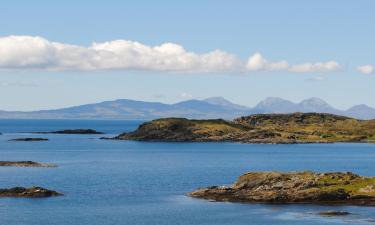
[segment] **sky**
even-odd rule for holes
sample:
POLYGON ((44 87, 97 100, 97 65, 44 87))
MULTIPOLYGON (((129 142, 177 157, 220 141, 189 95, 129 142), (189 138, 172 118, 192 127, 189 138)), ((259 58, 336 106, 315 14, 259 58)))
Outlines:
POLYGON ((375 19, 375 0, 352 1, 332 0, 299 1, 289 0, 280 1, 274 0, 255 1, 247 0, 222 1, 218 0, 183 1, 148 1, 144 0, 130 1, 40 1, 3 0, 0 9, 0 110, 27 110, 50 109, 117 99, 131 99, 172 103, 193 98, 200 99, 219 95, 239 104, 253 106, 266 97, 280 97, 296 102, 312 97, 320 97, 337 108, 345 109, 357 104, 366 104, 375 108, 375 72, 375 30, 373 26, 375 19))

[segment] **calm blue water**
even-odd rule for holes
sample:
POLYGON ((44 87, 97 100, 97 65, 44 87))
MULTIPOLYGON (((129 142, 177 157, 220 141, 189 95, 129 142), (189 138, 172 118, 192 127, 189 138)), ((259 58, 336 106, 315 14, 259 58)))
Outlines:
POLYGON ((279 170, 284 171, 310 170, 319 171, 351 171, 364 175, 375 175, 375 145, 363 144, 278 145, 261 145, 218 143, 145 143, 126 141, 99 140, 97 135, 92 136, 82 135, 31 134, 26 132, 56 130, 70 128, 91 128, 105 132, 110 136, 135 129, 140 122, 128 121, 76 121, 42 120, 0 120, 0 160, 31 160, 58 164, 59 168, 24 168, 0 167, 0 187, 25 186, 37 185, 63 192, 66 196, 46 199, 24 199, 0 198, 0 224, 31 224, 107 225, 111 224, 152 225, 261 225, 375 224, 375 208, 363 207, 318 206, 308 205, 276 205, 220 203, 194 199, 185 196, 186 193, 200 187, 221 184, 231 184, 240 175, 247 171, 279 170), (339 218, 325 218, 313 214, 324 210, 341 210, 353 212, 351 216, 339 218), (46 137, 51 140, 47 142, 8 142, 8 138, 25 137, 46 137))

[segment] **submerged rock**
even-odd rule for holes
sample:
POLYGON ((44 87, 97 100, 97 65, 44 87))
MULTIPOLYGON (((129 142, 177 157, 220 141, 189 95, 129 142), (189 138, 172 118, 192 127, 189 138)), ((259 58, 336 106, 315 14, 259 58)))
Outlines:
POLYGON ((47 141, 50 139, 44 138, 15 138, 17 139, 12 139, 8 141, 27 141, 25 142, 34 141, 47 141))
POLYGON ((0 166, 4 166, 23 167, 57 167, 57 166, 53 164, 43 163, 36 162, 32 161, 0 161, 0 166))
POLYGON ((15 188, 4 189, 0 189, 0 197, 15 197, 34 198, 41 198, 57 196, 59 196, 64 195, 55 191, 46 189, 41 187, 33 187, 29 188, 19 187, 13 187, 15 188))
POLYGON ((231 187, 217 186, 199 189, 188 194, 192 197, 207 199, 207 200, 237 202, 284 203, 302 203, 325 204, 336 204, 359 205, 375 206, 375 178, 362 177, 352 173, 315 173, 307 171, 307 172, 284 173, 276 172, 253 172, 247 173, 242 176, 231 187))

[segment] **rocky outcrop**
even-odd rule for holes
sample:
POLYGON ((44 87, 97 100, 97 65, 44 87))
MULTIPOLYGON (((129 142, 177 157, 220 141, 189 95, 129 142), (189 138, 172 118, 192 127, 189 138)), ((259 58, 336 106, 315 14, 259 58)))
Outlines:
POLYGON ((64 195, 55 191, 46 189, 41 187, 33 187, 29 188, 19 187, 13 187, 15 188, 4 189, 0 189, 0 197, 14 197, 33 198, 41 198, 57 196, 59 196, 64 195))
POLYGON ((27 142, 38 141, 47 141, 50 139, 44 138, 15 138, 17 139, 12 139, 8 141, 23 141, 27 142))
POLYGON ((91 129, 68 129, 66 130, 53 131, 47 132, 35 132, 35 133, 52 134, 102 134, 104 133, 91 129))
POLYGON ((126 140, 149 141, 177 141, 206 142, 214 141, 219 142, 267 143, 321 143, 344 142, 370 142, 375 139, 375 120, 367 121, 358 120, 346 117, 329 114, 319 113, 295 113, 291 114, 261 114, 238 118, 232 121, 219 120, 190 120, 182 118, 168 118, 155 120, 141 124, 136 131, 121 134, 113 139, 126 140))
POLYGON ((43 163, 36 162, 32 161, 0 161, 0 166, 9 167, 43 167, 57 167, 57 166, 53 164, 43 163))
POLYGON ((337 204, 358 205, 375 206, 375 178, 362 177, 352 173, 316 173, 308 172, 283 173, 277 172, 252 172, 242 175, 231 187, 221 186, 216 186, 199 189, 190 193, 189 196, 196 198, 201 198, 209 200, 220 201, 258 203, 302 203, 325 204, 337 204))
POLYGON ((347 216, 351 214, 351 213, 344 211, 322 211, 324 212, 319 212, 318 215, 323 216, 330 217, 343 216, 347 216))

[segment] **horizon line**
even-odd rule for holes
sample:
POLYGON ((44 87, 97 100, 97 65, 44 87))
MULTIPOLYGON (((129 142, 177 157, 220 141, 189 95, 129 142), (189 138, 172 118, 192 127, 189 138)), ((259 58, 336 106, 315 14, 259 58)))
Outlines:
MULTIPOLYGON (((210 96, 212 97, 196 98, 191 98, 170 103, 159 101, 151 101, 134 99, 126 98, 121 98, 110 100, 104 100, 95 102, 78 104, 74 105, 67 106, 63 106, 56 108, 50 108, 30 110, 14 110, 0 109, 0 112, 19 112, 23 113, 34 112, 47 111, 54 110, 58 110, 71 108, 84 106, 91 105, 99 104, 107 102, 114 102, 124 100, 139 102, 152 103, 157 103, 167 105, 174 105, 183 102, 195 100, 200 101, 204 101, 211 98, 221 98, 231 103, 239 106, 246 107, 250 110, 256 108, 257 105, 262 102, 268 99, 272 98, 279 99, 284 101, 288 101, 294 104, 299 104, 303 102, 304 101, 312 99, 318 99, 323 101, 333 108, 337 110, 344 111, 346 111, 356 106, 360 106, 362 105, 375 109, 375 107, 372 106, 364 103, 361 103, 355 104, 345 109, 342 109, 335 106, 329 103, 325 100, 321 98, 317 97, 311 97, 303 99, 299 101, 294 101, 279 97, 270 96, 258 101, 254 106, 250 106, 236 103, 222 96, 210 96)), ((205 103, 216 105, 208 102, 205 103)))

